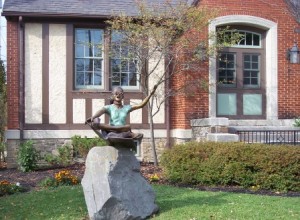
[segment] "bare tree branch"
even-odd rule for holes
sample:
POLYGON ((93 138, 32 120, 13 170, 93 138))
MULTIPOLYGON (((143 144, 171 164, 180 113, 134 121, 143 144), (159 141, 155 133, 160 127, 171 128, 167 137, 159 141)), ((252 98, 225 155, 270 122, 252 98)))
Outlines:
POLYGON ((300 1, 298 0, 285 0, 285 2, 286 2, 291 13, 296 19, 299 24, 300 22, 300 1))

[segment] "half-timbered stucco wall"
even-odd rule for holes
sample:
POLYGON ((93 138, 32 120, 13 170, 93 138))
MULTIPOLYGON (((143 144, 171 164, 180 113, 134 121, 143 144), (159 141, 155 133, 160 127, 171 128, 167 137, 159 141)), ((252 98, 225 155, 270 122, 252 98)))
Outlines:
MULTIPOLYGON (((24 118, 23 129, 20 128, 20 121, 22 117, 16 116, 17 122, 14 127, 8 127, 7 134, 8 144, 10 149, 8 153, 9 160, 13 164, 21 135, 26 140, 30 139, 42 144, 48 149, 53 148, 46 145, 44 140, 48 140, 52 143, 56 139, 57 147, 65 141, 75 135, 91 137, 95 137, 95 134, 88 126, 84 125, 85 120, 92 115, 103 106, 109 104, 109 98, 111 94, 110 90, 98 91, 82 91, 73 89, 73 30, 74 26, 71 24, 31 23, 26 22, 23 27, 24 57, 24 67, 23 71, 24 75, 24 118)), ((151 159, 151 153, 147 139, 150 138, 148 113, 146 107, 130 113, 127 122, 131 124, 134 132, 139 132, 144 134, 144 147, 140 154, 141 157, 151 159)), ((153 120, 156 125, 155 134, 158 142, 162 149, 165 148, 161 141, 166 139, 165 122, 165 109, 163 106, 153 120)), ((140 92, 125 92, 124 104, 139 104, 143 99, 143 94, 140 92)), ((158 76, 164 73, 164 61, 162 60, 157 69, 154 75, 158 76)), ((9 56, 17 56, 20 52, 17 50, 9 51, 9 56)), ((9 105, 15 100, 19 101, 19 95, 17 92, 14 99, 10 98, 9 105)), ((103 115, 100 120, 105 123, 109 123, 109 118, 103 115)), ((157 91, 163 92, 164 85, 161 85, 157 91)), ((18 75, 20 66, 19 64, 14 74, 18 75)), ((15 83, 19 85, 18 77, 14 77, 15 83)), ((154 60, 149 63, 150 67, 156 61, 154 60)), ((12 72, 8 69, 9 76, 12 77, 12 72)), ((14 33, 18 35, 18 27, 14 33)), ((11 83, 8 88, 12 90, 11 83)), ((8 29, 8 35, 12 33, 8 29)), ((16 28, 18 24, 16 21, 16 28)))

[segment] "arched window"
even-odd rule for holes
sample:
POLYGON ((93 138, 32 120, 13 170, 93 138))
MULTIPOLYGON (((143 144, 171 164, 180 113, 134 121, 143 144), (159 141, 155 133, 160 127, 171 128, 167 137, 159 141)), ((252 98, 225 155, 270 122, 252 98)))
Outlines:
POLYGON ((231 35, 234 33, 238 33, 241 39, 234 45, 224 48, 218 53, 216 74, 217 78, 217 116, 227 117, 233 119, 262 119, 266 117, 265 110, 266 106, 265 89, 265 58, 264 35, 264 31, 255 28, 247 27, 232 27, 232 31, 226 31, 225 35, 231 35))

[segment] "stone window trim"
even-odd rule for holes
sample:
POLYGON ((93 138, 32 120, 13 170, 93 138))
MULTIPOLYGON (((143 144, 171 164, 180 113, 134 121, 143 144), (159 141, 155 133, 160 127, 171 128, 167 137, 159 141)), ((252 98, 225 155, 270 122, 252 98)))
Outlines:
MULTIPOLYGON (((277 55, 278 49, 277 44, 278 26, 275 22, 259 17, 244 15, 226 15, 228 16, 223 16, 213 19, 209 25, 209 32, 215 34, 217 27, 227 25, 236 25, 251 26, 259 28, 266 31, 266 56, 265 60, 266 70, 266 87, 265 85, 266 93, 266 120, 278 120, 278 80, 277 78, 278 74, 277 55)), ((209 60, 209 82, 210 86, 209 101, 209 117, 213 118, 217 116, 217 111, 216 99, 217 95, 216 91, 217 89, 216 84, 217 80, 216 77, 216 73, 217 63, 215 58, 211 57, 209 60)), ((211 39, 209 42, 210 46, 214 44, 215 39, 211 39)))

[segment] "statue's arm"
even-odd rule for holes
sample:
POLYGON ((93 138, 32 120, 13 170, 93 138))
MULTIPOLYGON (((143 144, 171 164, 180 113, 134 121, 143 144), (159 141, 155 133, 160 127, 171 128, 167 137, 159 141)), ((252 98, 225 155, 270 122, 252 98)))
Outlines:
POLYGON ((89 123, 93 121, 93 119, 97 118, 106 113, 106 109, 104 107, 102 108, 96 112, 93 116, 87 119, 86 122, 89 123))
POLYGON ((147 104, 151 97, 155 92, 158 86, 159 85, 155 85, 152 90, 150 94, 138 105, 132 106, 131 110, 129 111, 131 112, 138 109, 142 108, 147 104))

